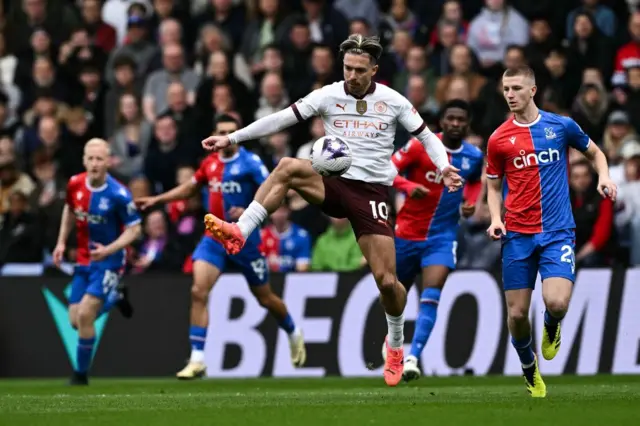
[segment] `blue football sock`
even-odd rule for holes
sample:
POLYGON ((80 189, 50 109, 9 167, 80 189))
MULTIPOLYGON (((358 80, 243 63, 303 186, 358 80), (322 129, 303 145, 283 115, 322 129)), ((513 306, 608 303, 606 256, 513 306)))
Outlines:
POLYGON ((557 327, 562 319, 562 317, 560 318, 551 314, 548 310, 545 310, 544 319, 545 325, 547 325, 553 327, 557 327))
POLYGON ((512 344, 517 352, 522 365, 525 366, 529 366, 534 363, 534 353, 531 346, 532 344, 532 339, 531 335, 530 335, 518 340, 512 337, 512 344))
POLYGON ((191 325, 189 333, 190 343, 193 350, 197 350, 201 351, 204 350, 205 343, 207 331, 207 328, 194 325, 191 325))
POLYGON ((295 329, 295 324, 290 314, 288 312, 284 319, 278 320, 278 324, 280 328, 281 328, 289 334, 293 333, 295 329))
POLYGON ((79 338, 77 348, 77 372, 82 374, 86 374, 88 372, 91 362, 95 341, 95 336, 90 338, 79 338))
POLYGON ((441 294, 441 290, 437 288, 427 288, 421 294, 419 311, 411 347, 410 355, 414 356, 419 359, 424 348, 434 327, 437 315, 437 309, 441 294))

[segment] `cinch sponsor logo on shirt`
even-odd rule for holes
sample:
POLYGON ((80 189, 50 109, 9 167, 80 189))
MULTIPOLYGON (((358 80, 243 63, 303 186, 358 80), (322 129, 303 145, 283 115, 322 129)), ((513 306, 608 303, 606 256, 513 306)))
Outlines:
POLYGON ((437 171, 428 171, 425 175, 426 180, 433 183, 440 184, 442 183, 443 177, 441 173, 437 171))
POLYGON ((74 214, 79 221, 86 222, 90 224, 100 224, 107 223, 107 218, 102 216, 93 214, 89 214, 81 209, 74 210, 74 214))
POLYGON ((537 153, 533 152, 528 154, 527 155, 525 150, 520 150, 518 157, 514 158, 513 162, 514 166, 518 169, 522 169, 526 167, 532 166, 536 166, 540 164, 544 164, 560 160, 560 151, 550 148, 548 150, 537 153))
POLYGON ((222 182, 214 178, 209 183, 209 187, 212 192, 222 192, 223 194, 227 194, 242 193, 242 187, 238 182, 234 181, 228 181, 222 182))

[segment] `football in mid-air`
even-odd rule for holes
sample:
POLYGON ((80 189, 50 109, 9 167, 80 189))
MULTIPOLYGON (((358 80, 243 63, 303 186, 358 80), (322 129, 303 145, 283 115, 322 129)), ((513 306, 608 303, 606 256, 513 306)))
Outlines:
POLYGON ((314 142, 311 152, 310 157, 313 169, 319 174, 326 177, 339 176, 345 173, 350 167, 352 163, 352 154, 348 145, 342 139, 332 136, 324 136, 314 142))

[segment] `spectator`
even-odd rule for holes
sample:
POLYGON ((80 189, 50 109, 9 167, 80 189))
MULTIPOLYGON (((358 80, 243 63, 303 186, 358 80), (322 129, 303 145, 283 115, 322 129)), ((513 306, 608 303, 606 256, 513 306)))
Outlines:
POLYGON ((592 170, 588 161, 584 160, 571 164, 570 179, 570 192, 574 218, 576 225, 575 260, 576 266, 591 267, 604 266, 613 230, 613 202, 608 198, 603 198, 597 191, 597 183, 594 179, 592 170))
POLYGON ((325 45, 317 45, 312 49, 311 64, 312 76, 310 80, 311 83, 306 91, 311 91, 311 87, 314 85, 318 85, 321 87, 343 79, 336 71, 334 57, 330 47, 325 45))
POLYGON ((188 103, 188 95, 183 83, 175 81, 168 86, 166 95, 167 101, 167 110, 163 112, 170 114, 178 125, 178 130, 179 138, 190 141, 201 140, 208 132, 209 128, 200 128, 197 118, 195 108, 188 103))
POLYGON ((77 70, 81 68, 84 64, 92 63, 98 70, 101 75, 108 58, 107 54, 99 47, 95 46, 91 41, 91 37, 87 29, 82 27, 73 31, 70 40, 61 46, 58 56, 59 72, 67 80, 71 82, 76 79, 77 70))
POLYGON ((150 143, 153 135, 153 128, 152 124, 144 119, 137 98, 132 94, 126 93, 121 96, 118 109, 117 120, 116 118, 117 127, 110 142, 111 146, 111 170, 121 179, 126 181, 139 174, 144 171, 144 160, 149 148, 150 143))
POLYGON ((169 269, 179 263, 175 256, 173 249, 175 245, 171 243, 171 239, 169 233, 167 220, 161 211, 156 210, 150 213, 145 217, 144 224, 144 239, 135 256, 136 260, 133 263, 132 273, 138 274, 152 270, 163 269, 169 269))
POLYGON ((587 83, 582 86, 572 108, 572 117, 576 122, 591 139, 597 142, 601 141, 603 136, 606 123, 606 114, 608 110, 608 95, 605 89, 602 85, 587 83))
POLYGON ((117 45, 122 47, 128 34, 128 25, 129 9, 134 5, 140 5, 145 11, 144 16, 146 17, 151 10, 150 0, 107 0, 102 9, 102 20, 116 29, 117 37, 117 45))
POLYGON ((293 24, 289 34, 289 43, 285 44, 284 54, 284 63, 283 67, 284 73, 290 81, 289 86, 292 93, 289 93, 294 100, 305 96, 308 89, 308 84, 307 77, 311 72, 311 57, 313 47, 311 43, 310 30, 307 22, 301 20, 293 24))
POLYGON ((537 71, 544 69, 544 64, 545 60, 549 55, 551 51, 557 44, 548 21, 543 19, 537 19, 532 22, 530 28, 530 40, 525 49, 525 55, 531 67, 532 67, 537 71))
POLYGON ((15 138, 20 129, 22 123, 20 121, 15 111, 9 103, 9 99, 7 95, 2 91, 0 91, 0 134, 4 135, 8 135, 12 138, 15 138))
POLYGON ((573 10, 567 17, 566 30, 566 38, 571 41, 578 35, 575 23, 580 15, 588 15, 592 21, 596 24, 599 31, 608 37, 612 37, 615 35, 617 27, 617 21, 614 13, 609 7, 599 4, 601 0, 582 0, 583 5, 573 10))
POLYGON ((627 83, 624 106, 626 111, 630 118, 630 121, 634 127, 636 132, 640 132, 640 63, 636 66, 630 67, 627 70, 627 83))
POLYGON ((52 60, 46 57, 40 57, 33 62, 32 80, 25 91, 22 101, 22 105, 19 111, 24 112, 31 108, 36 99, 37 93, 43 89, 47 89, 54 99, 68 104, 72 96, 67 86, 63 83, 61 79, 58 79, 56 73, 52 60))
POLYGON ((285 132, 279 132, 267 137, 267 147, 265 155, 262 156, 265 161, 265 165, 269 170, 270 172, 274 170, 278 163, 283 158, 292 156, 292 151, 289 143, 290 141, 289 134, 285 132))
POLYGON ((450 26, 455 30, 456 38, 455 36, 456 42, 465 42, 469 25, 466 20, 464 20, 462 7, 459 0, 444 0, 442 4, 442 14, 433 30, 432 29, 429 45, 431 48, 435 48, 437 44, 442 42, 442 31, 444 26, 450 26))
POLYGON ((194 71, 203 79, 209 68, 210 59, 214 53, 228 54, 231 50, 231 43, 227 36, 214 24, 205 24, 200 31, 200 37, 196 45, 195 54, 195 60, 194 71))
POLYGON ((194 17, 194 27, 199 29, 207 23, 213 22, 230 38, 234 51, 239 50, 242 41, 245 24, 245 17, 243 12, 240 8, 233 6, 233 0, 212 0, 209 6, 201 15, 194 17))
POLYGON ((178 165, 186 161, 193 159, 192 153, 185 144, 178 140, 177 127, 173 118, 169 115, 162 115, 156 120, 154 129, 155 139, 150 145, 146 157, 144 157, 144 173, 150 181, 154 194, 165 192, 176 186, 175 176, 178 165))
POLYGON ((366 260, 362 254, 350 225, 349 220, 345 218, 330 218, 331 224, 327 231, 320 236, 313 250, 311 265, 311 269, 315 271, 323 271, 344 272, 355 271, 360 269, 366 265, 366 260))
POLYGON ((268 74, 263 78, 261 86, 261 96, 259 100, 259 106, 255 113, 255 120, 262 118, 279 111, 289 106, 290 104, 290 99, 285 91, 281 77, 275 73, 273 74, 268 74))
POLYGON ((159 23, 158 34, 158 41, 159 49, 154 56, 149 66, 149 72, 151 73, 162 69, 164 65, 164 52, 165 48, 171 45, 177 45, 183 47, 183 61, 186 65, 192 61, 184 48, 183 31, 181 24, 177 19, 168 18, 163 20, 159 23))
POLYGON ((56 50, 47 31, 42 28, 37 28, 31 35, 29 39, 29 46, 21 50, 15 50, 18 57, 18 63, 15 75, 15 83, 23 89, 30 84, 32 74, 33 66, 36 59, 41 58, 48 58, 54 61, 58 56, 56 50))
POLYGON ((470 22, 467 43, 479 59, 482 68, 487 69, 498 64, 504 56, 507 46, 512 45, 524 46, 528 43, 529 35, 529 24, 521 14, 511 6, 505 5, 505 0, 485 0, 485 6, 477 17, 470 22))
POLYGON ((147 40, 147 20, 138 16, 133 16, 127 19, 127 44, 120 47, 112 51, 106 67, 106 80, 110 83, 114 83, 114 59, 123 56, 128 56, 136 62, 136 67, 137 75, 141 77, 146 77, 149 72, 152 60, 157 53, 158 49, 156 45, 147 40))
POLYGON ((13 191, 9 197, 9 209, 0 220, 0 264, 9 263, 27 263, 38 262, 42 260, 43 256, 38 225, 34 217, 28 211, 28 198, 26 194, 20 191, 13 191))
POLYGON ((45 249, 51 252, 53 251, 57 242, 58 232, 64 206, 66 202, 66 183, 59 173, 57 164, 47 155, 41 151, 35 153, 35 157, 32 161, 33 165, 33 173, 37 180, 35 189, 31 194, 29 198, 30 210, 39 227, 42 238, 42 242, 45 249))
POLYGON ((81 12, 83 23, 90 34, 93 44, 103 50, 103 52, 108 53, 116 47, 117 41, 117 33, 115 28, 104 21, 101 15, 101 11, 102 5, 100 0, 82 0, 81 8, 81 12))
POLYGON ((427 91, 429 94, 434 93, 437 79, 432 69, 428 65, 426 52, 424 48, 419 46, 413 46, 408 51, 406 59, 406 67, 404 70, 397 73, 393 80, 392 87, 400 93, 406 93, 409 77, 414 75, 419 76, 423 79, 426 85, 427 91))
POLYGON ((110 88, 105 95, 105 104, 104 109, 105 113, 104 124, 104 134, 108 139, 113 135, 116 130, 118 113, 120 109, 120 102, 121 98, 125 93, 130 94, 137 99, 141 98, 142 90, 142 81, 136 77, 136 63, 130 56, 120 56, 114 59, 114 81, 110 88))
POLYGON ((367 0, 334 0, 334 8, 345 16, 347 20, 360 19, 366 22, 372 28, 378 28, 380 21, 380 13, 377 2, 371 2, 367 0))
POLYGON ((557 113, 569 109, 579 90, 581 79, 567 71, 567 59, 565 50, 561 48, 557 47, 551 50, 545 61, 545 69, 541 73, 538 84, 543 103, 542 109, 557 113))
POLYGON ((271 224, 261 230, 261 235, 262 243, 261 250, 265 255, 270 271, 275 272, 305 272, 309 270, 311 254, 311 240, 307 231, 289 221, 290 210, 286 202, 281 207, 276 210, 270 217, 271 224))
POLYGON ((619 48, 617 51, 614 68, 614 74, 612 78, 612 83, 616 86, 620 86, 624 85, 626 81, 625 74, 625 70, 630 67, 640 65, 640 11, 636 11, 630 15, 628 26, 628 31, 631 41, 619 48))
POLYGON ((170 84, 175 81, 181 82, 187 93, 187 101, 191 106, 195 101, 195 93, 199 83, 199 78, 194 71, 185 67, 183 48, 177 44, 171 44, 164 47, 163 52, 163 69, 153 72, 148 78, 145 85, 143 101, 143 111, 146 119, 151 122, 154 121, 156 116, 167 109, 167 90, 170 84))
POLYGON ((311 39, 314 43, 327 45, 333 51, 337 49, 340 43, 348 37, 348 22, 342 13, 336 10, 330 3, 325 0, 302 0, 303 14, 303 18, 309 22, 309 27, 311 35, 311 39))
POLYGON ((623 180, 619 185, 617 204, 619 211, 615 218, 617 227, 620 231, 620 235, 628 235, 630 242, 630 264, 634 266, 640 266, 640 142, 635 141, 631 141, 626 143, 623 147, 621 155, 623 160, 624 176, 623 180))
POLYGON ((614 111, 609 115, 603 139, 603 149, 609 160, 611 163, 615 164, 621 159, 620 155, 620 151, 625 142, 632 140, 638 140, 638 136, 630 124, 629 116, 626 112, 617 110, 619 111, 614 111))
POLYGON ((254 17, 249 22, 244 32, 240 51, 248 65, 251 67, 260 62, 263 48, 271 43, 282 42, 286 37, 288 28, 283 22, 284 16, 280 0, 256 0, 257 6, 254 12, 254 17))
MULTIPOLYGON (((142 175, 133 178, 128 182, 128 187, 134 200, 139 198, 151 196, 151 189, 149 181, 142 175)), ((143 216, 146 212, 142 212, 143 216)))
POLYGON ((0 85, 5 86, 13 85, 17 67, 18 65, 18 59, 8 47, 5 34, 0 30, 0 85))
POLYGON ((448 24, 443 24, 438 27, 438 42, 432 50, 429 56, 429 60, 431 67, 437 76, 441 77, 450 73, 452 68, 450 62, 451 50, 458 44, 461 42, 456 25, 448 24))
POLYGON ((450 74, 439 79, 436 86, 435 97, 438 104, 442 104, 446 102, 446 97, 450 89, 451 84, 454 78, 459 77, 463 78, 467 83, 471 100, 476 100, 482 89, 487 83, 487 79, 483 77, 472 69, 472 53, 468 46, 461 44, 457 44, 451 50, 451 54, 449 59, 452 70, 450 74))
POLYGON ((596 26, 592 15, 587 12, 581 12, 575 15, 574 24, 574 37, 572 37, 569 49, 569 68, 578 73, 587 67, 591 67, 599 69, 608 82, 612 75, 614 58, 612 43, 608 36, 604 35, 596 26))
POLYGON ((76 107, 67 111, 63 119, 66 130, 61 148, 62 152, 66 153, 63 161, 60 165, 64 175, 70 177, 84 171, 83 159, 85 143, 96 135, 91 129, 88 117, 89 113, 81 108, 76 107))
POLYGON ((392 0, 390 10, 388 14, 385 14, 380 25, 380 33, 383 33, 387 31, 394 32, 399 30, 403 30, 410 34, 413 39, 419 27, 419 20, 409 8, 406 0, 392 0))
POLYGON ((82 92, 79 101, 80 106, 86 111, 91 134, 97 136, 102 136, 104 133, 104 113, 106 90, 106 86, 103 84, 101 68, 91 62, 87 62, 80 65, 78 72, 78 77, 82 92))
POLYGON ((10 197, 12 193, 19 192, 28 197, 34 190, 36 186, 28 174, 22 172, 19 167, 15 156, 10 154, 5 156, 0 164, 0 214, 8 213, 10 206, 10 197))

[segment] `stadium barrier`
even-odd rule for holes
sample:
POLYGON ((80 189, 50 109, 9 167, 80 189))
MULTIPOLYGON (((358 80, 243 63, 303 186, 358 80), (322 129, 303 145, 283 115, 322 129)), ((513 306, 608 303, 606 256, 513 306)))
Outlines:
MULTIPOLYGON (((303 328, 308 345, 308 364, 298 371, 290 366, 288 338, 252 297, 241 276, 233 274, 223 275, 210 296, 210 325, 206 348, 208 375, 214 377, 377 376, 381 374, 381 351, 386 325, 377 297, 377 290, 371 274, 274 274, 272 281, 273 289, 283 297, 296 321, 303 328)), ((625 270, 579 270, 570 310, 563 323, 563 349, 553 361, 541 361, 541 370, 546 375, 569 374, 589 375, 598 373, 640 374, 640 268, 625 270)), ((185 364, 190 352, 188 337, 190 285, 190 276, 162 274, 128 277, 131 297, 135 308, 134 318, 126 320, 115 310, 97 321, 98 342, 92 374, 99 376, 171 376, 185 364)), ((466 374, 520 374, 519 362, 511 346, 505 325, 505 311, 499 277, 480 271, 458 271, 450 277, 439 306, 438 321, 422 358, 425 373, 440 376, 466 374)), ((0 377, 66 377, 74 364, 77 336, 68 324, 65 292, 68 288, 69 277, 0 277, 0 377)), ((539 282, 533 298, 532 314, 536 342, 540 342, 543 307, 539 282)), ((418 307, 418 291, 412 288, 405 316, 407 341, 412 334, 418 307)))

